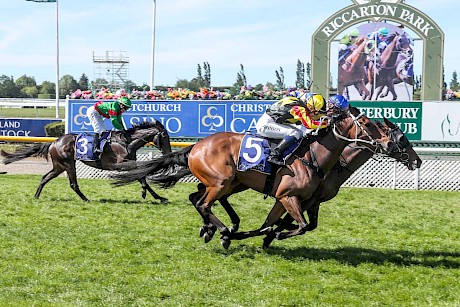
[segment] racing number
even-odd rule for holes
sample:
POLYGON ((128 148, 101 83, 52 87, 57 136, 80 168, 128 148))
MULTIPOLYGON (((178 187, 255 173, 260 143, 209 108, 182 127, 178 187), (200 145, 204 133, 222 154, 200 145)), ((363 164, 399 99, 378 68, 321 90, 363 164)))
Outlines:
POLYGON ((247 152, 243 152, 243 158, 247 161, 251 163, 255 163, 261 159, 262 151, 262 145, 263 139, 254 137, 248 137, 246 140, 245 144, 245 148, 253 148, 256 152, 254 157, 250 157, 247 152))
POLYGON ((86 155, 88 151, 88 140, 85 138, 80 138, 78 141, 77 152, 82 155, 86 155))

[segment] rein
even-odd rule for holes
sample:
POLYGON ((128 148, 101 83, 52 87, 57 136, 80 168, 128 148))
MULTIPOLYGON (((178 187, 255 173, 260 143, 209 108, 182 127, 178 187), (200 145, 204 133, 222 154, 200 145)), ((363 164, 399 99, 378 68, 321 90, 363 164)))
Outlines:
MULTIPOLYGON (((333 128, 332 130, 335 136, 341 139, 351 143, 353 142, 357 144, 360 143, 367 144, 373 147, 375 147, 374 153, 377 153, 380 146, 362 126, 361 123, 359 123, 358 119, 363 116, 364 113, 360 113, 359 115, 355 117, 354 115, 350 113, 350 116, 353 120, 354 124, 358 127, 364 132, 365 136, 371 139, 373 141, 363 140, 359 138, 358 137, 358 129, 356 129, 355 138, 353 139, 348 138, 338 133, 336 129, 336 125, 334 122, 333 128)), ((365 146, 367 149, 372 151, 371 149, 365 146)))

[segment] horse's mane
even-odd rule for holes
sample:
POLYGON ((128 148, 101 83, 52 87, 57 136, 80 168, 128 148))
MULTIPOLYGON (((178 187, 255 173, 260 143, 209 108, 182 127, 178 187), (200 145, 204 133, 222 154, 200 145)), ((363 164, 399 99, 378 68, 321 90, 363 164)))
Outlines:
POLYGON ((154 122, 146 121, 139 123, 133 124, 133 126, 132 127, 127 129, 126 131, 129 133, 131 133, 137 130, 141 129, 158 128, 159 130, 163 130, 165 129, 162 123, 158 121, 155 120, 154 122))

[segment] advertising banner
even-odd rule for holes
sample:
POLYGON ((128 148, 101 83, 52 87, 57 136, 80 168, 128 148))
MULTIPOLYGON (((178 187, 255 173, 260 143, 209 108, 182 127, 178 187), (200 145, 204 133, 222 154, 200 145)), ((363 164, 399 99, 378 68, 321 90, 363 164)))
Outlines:
POLYGON ((35 119, 13 118, 0 118, 0 136, 8 136, 31 137, 45 137, 46 135, 45 126, 51 123, 56 122, 60 122, 60 120, 52 119, 35 119))
POLYGON ((422 139, 429 141, 460 141, 460 104, 457 102, 425 102, 423 105, 423 110, 422 115, 425 120, 422 131, 422 139))
MULTIPOLYGON (((422 102, 378 102, 378 103, 370 101, 355 101, 349 103, 358 108, 368 117, 372 120, 379 120, 383 121, 383 117, 398 125, 408 138, 410 140, 421 140, 422 136, 422 102)), ((425 104, 423 108, 425 108, 425 104)))
MULTIPOLYGON (((132 127, 133 124, 149 121, 158 120, 165 126, 168 132, 171 137, 205 137, 214 133, 226 131, 242 133, 249 131, 255 131, 255 125, 257 120, 263 113, 274 101, 267 100, 261 101, 243 101, 189 100, 174 101, 168 100, 156 100, 152 101, 132 100, 132 108, 123 114, 124 123, 126 128, 132 127)), ((94 104, 98 100, 68 100, 68 104, 66 120, 67 122, 66 128, 68 133, 92 132, 92 127, 86 115, 87 108, 94 104)), ((107 129, 113 128, 108 120, 105 120, 107 129)))

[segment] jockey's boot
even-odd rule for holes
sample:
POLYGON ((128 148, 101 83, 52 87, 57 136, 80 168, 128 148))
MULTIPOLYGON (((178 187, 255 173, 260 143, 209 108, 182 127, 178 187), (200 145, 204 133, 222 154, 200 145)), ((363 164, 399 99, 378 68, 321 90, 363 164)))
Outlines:
POLYGON ((282 157, 282 155, 283 151, 293 144, 296 140, 296 138, 292 136, 285 136, 277 146, 271 151, 269 156, 267 159, 268 162, 278 165, 282 166, 286 164, 285 163, 282 157))
POLYGON ((99 160, 100 158, 101 153, 100 146, 100 135, 97 133, 96 132, 94 137, 93 144, 93 154, 96 160, 99 160))

